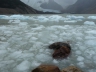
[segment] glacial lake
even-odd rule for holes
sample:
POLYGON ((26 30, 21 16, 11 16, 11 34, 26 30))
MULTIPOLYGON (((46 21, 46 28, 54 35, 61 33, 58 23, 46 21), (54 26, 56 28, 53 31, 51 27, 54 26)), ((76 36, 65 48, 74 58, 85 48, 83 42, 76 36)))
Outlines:
POLYGON ((55 15, 51 14, 35 14, 37 15, 32 14, 30 15, 0 15, 0 72, 30 72, 35 68, 41 64, 52 64, 58 66, 61 70, 66 67, 71 66, 71 65, 76 66, 85 72, 96 72, 96 15, 92 14, 53 14, 55 15), (71 53, 67 59, 57 60, 52 58, 52 56, 53 50, 51 50, 47 47, 51 44, 55 42, 66 42, 68 41, 71 47, 71 53))

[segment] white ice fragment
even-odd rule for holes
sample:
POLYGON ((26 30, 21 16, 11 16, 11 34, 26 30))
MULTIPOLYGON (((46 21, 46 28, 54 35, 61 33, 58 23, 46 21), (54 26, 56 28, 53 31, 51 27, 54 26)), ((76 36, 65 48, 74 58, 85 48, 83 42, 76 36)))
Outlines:
POLYGON ((13 21, 14 20, 9 20, 8 23, 12 23, 13 21))
POLYGON ((96 56, 93 56, 93 60, 96 61, 96 56))
POLYGON ((80 62, 76 64, 78 65, 82 68, 86 67, 85 66, 84 62, 80 62))
POLYGON ((20 22, 19 25, 21 26, 25 26, 29 23, 25 22, 20 22))
POLYGON ((38 16, 38 20, 41 22, 47 22, 49 19, 44 16, 38 16))
MULTIPOLYGON (((96 34, 96 30, 92 30, 88 31, 85 31, 85 33, 92 34, 96 34)), ((92 37, 91 35, 90 37, 92 37)))
POLYGON ((89 16, 88 19, 96 19, 96 16, 89 16))
POLYGON ((0 50, 0 55, 3 54, 7 53, 7 50, 0 50))
POLYGON ((19 15, 11 15, 10 17, 9 15, 9 19, 23 19, 23 20, 31 18, 29 16, 19 15))
POLYGON ((30 62, 28 61, 24 61, 22 62, 18 65, 16 67, 17 70, 22 71, 28 70, 30 67, 30 62))
POLYGON ((20 20, 13 20, 12 24, 13 23, 20 23, 20 20))
POLYGON ((86 40, 85 43, 86 45, 95 46, 96 46, 96 40, 86 40))
POLYGON ((59 63, 58 61, 54 59, 53 62, 54 63, 56 64, 59 63))
POLYGON ((67 21, 63 21, 66 23, 76 23, 78 21, 74 20, 71 20, 67 21))
POLYGON ((36 61, 32 61, 32 62, 31 66, 35 68, 36 67, 40 65, 42 63, 40 63, 36 61))
POLYGON ((73 19, 71 20, 76 19, 84 19, 84 17, 83 16, 79 16, 71 15, 67 15, 67 17, 73 19))
POLYGON ((48 55, 44 54, 38 54, 37 56, 36 54, 36 59, 42 62, 44 62, 52 60, 52 57, 48 55))
POLYGON ((82 54, 81 51, 76 51, 76 55, 78 55, 82 54))
POLYGON ((77 59, 77 61, 83 61, 84 59, 84 57, 80 56, 78 56, 77 59))
POLYGON ((0 30, 6 30, 8 28, 5 26, 0 26, 0 30))
POLYGON ((10 53, 9 57, 19 58, 17 57, 20 56, 21 56, 22 52, 23 51, 16 51, 12 53, 10 53))
POLYGON ((0 41, 1 39, 2 41, 7 39, 4 37, 0 37, 0 41))
POLYGON ((84 24, 87 25, 95 25, 95 22, 91 21, 85 21, 84 24))
POLYGON ((33 37, 32 38, 31 36, 30 41, 33 40, 31 41, 35 41, 39 38, 33 37))
POLYGON ((0 19, 9 19, 9 16, 5 15, 0 15, 0 19))
POLYGON ((50 21, 54 21, 58 22, 58 21, 63 19, 63 17, 59 15, 53 15, 49 17, 49 18, 50 21))

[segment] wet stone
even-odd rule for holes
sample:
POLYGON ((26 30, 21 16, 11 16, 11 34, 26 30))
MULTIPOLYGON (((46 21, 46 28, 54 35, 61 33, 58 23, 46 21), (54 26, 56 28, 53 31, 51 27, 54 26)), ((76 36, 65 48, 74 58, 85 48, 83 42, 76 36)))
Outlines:
POLYGON ((67 43, 61 42, 57 42, 55 43, 54 43, 49 46, 49 49, 53 49, 54 50, 54 54, 53 52, 52 56, 55 60, 56 59, 60 59, 68 57, 69 53, 70 55, 71 49, 71 48, 69 44, 67 43))
POLYGON ((60 72, 59 68, 57 66, 53 65, 40 65, 40 66, 33 70, 32 72, 60 72))
POLYGON ((61 72, 84 72, 78 68, 74 66, 70 66, 68 67, 63 69, 61 72))

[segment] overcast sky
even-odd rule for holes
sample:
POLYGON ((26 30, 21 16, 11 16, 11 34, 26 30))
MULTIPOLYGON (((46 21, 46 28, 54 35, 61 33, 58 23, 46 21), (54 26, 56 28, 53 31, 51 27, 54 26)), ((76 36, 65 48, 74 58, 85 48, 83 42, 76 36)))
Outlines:
MULTIPOLYGON (((34 8, 38 10, 44 10, 42 11, 46 10, 41 7, 39 6, 43 3, 47 3, 50 1, 48 0, 20 0, 23 2, 34 8)), ((63 7, 61 8, 65 8, 64 9, 70 5, 74 4, 74 2, 75 4, 77 0, 52 0, 63 7)), ((55 6, 56 8, 56 5, 54 6, 53 6, 56 10, 55 6)), ((51 4, 52 7, 52 4, 52 3, 48 3, 50 4, 51 4)), ((53 5, 54 5, 55 4, 53 4, 53 5)))

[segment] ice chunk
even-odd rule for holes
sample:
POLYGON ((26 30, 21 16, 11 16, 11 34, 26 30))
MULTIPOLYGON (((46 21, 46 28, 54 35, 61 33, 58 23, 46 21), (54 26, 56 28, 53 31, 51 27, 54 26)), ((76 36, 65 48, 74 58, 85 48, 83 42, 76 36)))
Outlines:
POLYGON ((42 64, 36 61, 32 61, 32 62, 31 66, 35 68, 36 67, 42 64))
POLYGON ((56 64, 59 63, 58 61, 54 59, 53 62, 54 63, 56 64))
POLYGON ((39 38, 33 37, 32 38, 31 36, 30 41, 33 40, 31 41, 35 41, 39 38))
POLYGON ((20 22, 19 25, 21 26, 25 26, 29 23, 25 22, 20 22))
POLYGON ((29 18, 29 16, 19 15, 13 15, 9 16, 9 19, 23 19, 24 20, 29 18))
POLYGON ((82 54, 81 51, 76 51, 77 56, 78 55, 82 54))
POLYGON ((88 19, 96 19, 96 16, 89 16, 88 19))
POLYGON ((8 23, 12 23, 13 21, 14 20, 9 20, 8 23))
POLYGON ((78 65, 82 68, 86 67, 85 66, 84 62, 80 62, 76 64, 78 65))
POLYGON ((4 37, 0 37, 0 41, 1 39, 2 41, 7 39, 4 37))
POLYGON ((8 28, 5 26, 0 26, 0 30, 6 30, 8 28))
POLYGON ((41 22, 47 22, 49 19, 44 16, 38 16, 38 20, 41 22))
POLYGON ((17 70, 22 71, 28 70, 30 67, 30 62, 28 61, 24 61, 22 62, 18 65, 16 67, 17 70))
POLYGON ((58 22, 58 21, 63 19, 63 17, 59 15, 53 15, 49 17, 49 18, 50 21, 54 21, 58 22))
POLYGON ((96 56, 93 56, 93 60, 96 61, 96 56))
MULTIPOLYGON (((91 34, 96 34, 96 30, 92 30, 88 31, 85 31, 85 33, 89 34, 93 35, 91 34)), ((91 35, 90 37, 92 37, 91 35)))
POLYGON ((48 55, 44 54, 38 54, 37 56, 36 54, 36 59, 42 62, 46 62, 52 60, 52 57, 48 55))
POLYGON ((84 17, 83 16, 79 16, 71 15, 67 15, 68 18, 75 19, 84 19, 84 17))
POLYGON ((85 43, 86 45, 95 46, 96 46, 96 40, 86 40, 85 43))
POLYGON ((66 23, 76 23, 78 21, 74 20, 69 20, 71 21, 63 21, 66 23))
POLYGON ((0 15, 0 19, 7 19, 10 18, 6 15, 0 15))
POLYGON ((11 23, 20 23, 20 20, 15 20, 11 23))
POLYGON ((83 61, 84 59, 84 57, 80 56, 78 56, 77 59, 77 61, 83 61))
POLYGON ((7 50, 0 50, 0 55, 3 54, 7 53, 7 50))
POLYGON ((95 22, 91 21, 85 21, 84 24, 87 25, 95 25, 95 22))

